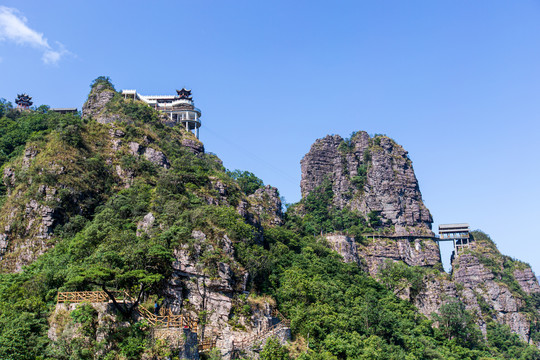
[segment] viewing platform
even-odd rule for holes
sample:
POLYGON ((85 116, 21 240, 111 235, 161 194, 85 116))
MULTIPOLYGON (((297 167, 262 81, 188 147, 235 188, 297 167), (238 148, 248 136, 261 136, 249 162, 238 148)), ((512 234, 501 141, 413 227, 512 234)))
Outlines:
POLYGON ((196 138, 199 138, 199 129, 201 126, 201 113, 200 109, 196 108, 193 101, 191 91, 184 88, 181 90, 176 90, 177 95, 144 95, 140 94, 135 90, 122 90, 122 94, 125 99, 130 99, 143 101, 156 110, 160 111, 165 113, 174 124, 182 124, 187 131, 195 131, 196 138))
POLYGON ((439 241, 453 241, 455 254, 458 255, 460 250, 465 247, 470 247, 470 235, 469 224, 465 223, 459 224, 443 224, 439 225, 439 241))
POLYGON ((439 225, 439 235, 413 234, 415 233, 403 234, 368 233, 362 234, 365 237, 397 239, 430 239, 438 242, 443 241, 453 241, 455 254, 457 255, 462 249, 470 246, 471 240, 469 224, 465 223, 461 223, 457 224, 443 224, 439 225))

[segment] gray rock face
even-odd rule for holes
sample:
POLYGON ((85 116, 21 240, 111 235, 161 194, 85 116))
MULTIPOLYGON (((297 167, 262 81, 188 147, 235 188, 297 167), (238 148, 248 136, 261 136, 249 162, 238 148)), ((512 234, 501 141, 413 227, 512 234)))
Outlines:
POLYGON ((441 274, 439 276, 432 274, 424 278, 423 283, 423 288, 415 298, 411 299, 413 303, 419 310, 423 314, 428 317, 435 313, 439 313, 440 306, 449 299, 454 299, 458 297, 458 294, 456 284, 445 274, 441 274))
MULTIPOLYGON (((49 319, 48 337, 53 341, 57 341, 61 338, 69 339, 82 336, 79 332, 80 325, 71 321, 69 314, 82 304, 76 303, 58 303, 53 313, 49 319)), ((96 310, 98 316, 97 317, 98 330, 96 333, 96 340, 101 341, 105 338, 107 330, 112 327, 125 327, 130 325, 128 321, 122 322, 116 321, 117 318, 115 314, 116 312, 112 303, 93 303, 89 304, 96 310)))
POLYGON ((183 329, 185 339, 184 342, 180 348, 178 356, 180 359, 193 360, 198 360, 199 358, 198 343, 197 334, 193 332, 188 329, 183 329))
POLYGON ((109 130, 109 135, 111 139, 111 146, 112 150, 116 152, 117 151, 119 150, 123 142, 122 139, 125 135, 125 134, 122 130, 113 128, 109 130))
POLYGON ((145 149, 143 155, 147 160, 157 165, 165 168, 169 168, 170 166, 168 160, 162 152, 154 149, 150 147, 146 148, 145 149))
POLYGON ((3 182, 7 189, 7 195, 11 195, 12 188, 15 186, 16 182, 16 176, 15 172, 12 168, 8 167, 5 167, 3 173, 3 182))
POLYGON ((440 264, 441 262, 438 245, 435 241, 428 239, 415 239, 411 241, 406 239, 370 238, 363 244, 356 243, 354 239, 345 235, 335 234, 328 234, 324 236, 332 249, 342 255, 345 262, 365 263, 367 266, 367 270, 372 276, 376 276, 382 265, 388 260, 397 261, 401 261, 410 266, 432 267, 440 264))
MULTIPOLYGON (((507 325, 524 340, 528 340, 530 325, 526 314, 521 311, 526 302, 519 296, 512 292, 510 288, 498 278, 494 272, 481 263, 476 253, 463 253, 454 259, 452 276, 444 273, 429 273, 424 277, 422 289, 412 299, 407 290, 399 296, 410 301, 418 308, 421 313, 429 317, 433 314, 438 313, 441 306, 451 299, 459 299, 465 304, 467 309, 478 315, 477 322, 484 334, 486 334, 486 323, 493 320, 507 325), (486 307, 491 310, 485 314, 486 307)), ((406 265, 427 267, 440 266, 440 257, 438 245, 433 240, 423 239, 417 239, 410 241, 405 239, 371 238, 364 244, 357 244, 353 238, 339 234, 329 234, 325 236, 330 248, 342 255, 345 262, 353 262, 362 266, 367 265, 367 270, 372 277, 377 277, 378 272, 386 261, 403 261, 406 265)), ((540 287, 534 274, 529 267, 513 271, 515 278, 525 293, 530 294, 538 291, 540 287)), ((475 249, 475 244, 471 244, 471 248, 475 249)))
POLYGON ((171 168, 167 158, 162 152, 149 147, 142 146, 136 142, 129 142, 128 147, 129 147, 129 151, 132 155, 137 156, 141 155, 145 157, 149 161, 158 166, 164 167, 165 169, 171 168))
POLYGON ((26 216, 29 220, 26 229, 29 233, 33 228, 37 227, 38 229, 36 237, 42 239, 49 239, 52 234, 56 218, 55 210, 49 206, 40 204, 35 200, 30 200, 26 205, 26 216), (37 226, 34 222, 38 221, 37 226))
POLYGON ((261 223, 265 223, 272 226, 279 226, 283 224, 282 203, 277 188, 267 185, 263 188, 257 189, 254 194, 248 195, 248 200, 251 204, 251 211, 258 215, 261 220, 261 223))
POLYGON ((482 264, 479 261, 477 257, 472 254, 462 254, 456 258, 453 267, 454 271, 453 276, 455 281, 462 284, 464 286, 470 288, 475 288, 478 286, 494 279, 494 274, 482 264))
POLYGON ((6 252, 8 245, 8 239, 7 234, 0 234, 0 255, 2 255, 6 252))
POLYGON ((205 251, 214 252, 218 250, 203 232, 196 230, 192 232, 192 243, 178 248, 174 253, 173 274, 168 283, 166 290, 167 295, 166 304, 173 312, 189 311, 196 318, 203 308, 208 314, 208 323, 203 330, 206 338, 211 337, 217 339, 217 347, 221 352, 224 359, 230 359, 234 352, 234 343, 238 343, 259 333, 263 333, 273 325, 275 320, 272 316, 272 309, 268 303, 263 302, 258 309, 254 309, 251 317, 238 319, 238 323, 246 330, 241 331, 230 324, 230 320, 233 313, 237 294, 243 293, 246 289, 247 272, 239 268, 232 257, 233 253, 233 246, 231 241, 226 235, 218 241, 218 245, 224 256, 231 256, 230 262, 218 262, 215 274, 211 275, 206 272, 205 267, 200 261, 205 251))
POLYGON ((415 239, 411 241, 407 239, 391 239, 378 238, 371 240, 365 245, 359 246, 358 250, 359 256, 365 260, 370 274, 373 275, 377 274, 381 266, 388 260, 401 261, 410 266, 432 267, 441 263, 439 248, 435 241, 428 239, 415 239))
POLYGON ((150 213, 146 214, 142 220, 138 222, 136 236, 140 236, 144 233, 148 234, 154 223, 155 219, 154 215, 150 212, 150 213))
MULTIPOLYGON (((497 322, 506 324, 525 341, 527 341, 530 329, 526 314, 520 311, 524 304, 523 299, 517 295, 513 293, 509 287, 495 276, 493 272, 480 262, 478 256, 473 253, 465 253, 456 257, 453 264, 454 272, 453 274, 454 282, 463 286, 460 296, 461 300, 465 303, 468 309, 483 315, 479 320, 479 324, 485 334, 485 323, 490 319, 496 320, 497 322), (482 303, 486 304, 492 310, 492 314, 482 314, 482 303)), ((525 277, 524 286, 530 287, 529 280, 530 280, 528 271, 518 272, 525 277)), ((473 250, 476 245, 473 243, 473 250)))
POLYGON ((350 262, 354 263, 361 264, 360 258, 358 252, 358 246, 354 240, 355 239, 345 235, 335 234, 329 234, 325 236, 331 249, 339 253, 343 258, 344 262, 350 262))
POLYGON ((197 155, 201 153, 204 153, 204 145, 199 141, 195 139, 185 138, 183 139, 182 140, 182 145, 188 148, 192 152, 197 155))
POLYGON ((87 100, 83 106, 82 111, 82 117, 84 118, 93 117, 97 122, 105 124, 121 120, 120 119, 119 115, 107 114, 105 110, 106 105, 112 100, 114 96, 114 92, 111 90, 106 88, 104 85, 100 84, 93 88, 87 100))
POLYGON ((302 175, 301 186, 302 196, 305 197, 327 179, 331 180, 334 196, 332 204, 338 208, 348 208, 359 211, 364 214, 374 211, 379 213, 384 221, 395 226, 395 233, 400 234, 412 233, 417 234, 431 234, 432 217, 423 203, 417 180, 410 160, 406 151, 392 140, 384 136, 371 139, 366 132, 358 132, 351 139, 348 146, 339 135, 327 136, 322 139, 318 139, 301 161, 302 175), (367 170, 366 176, 362 177, 362 167, 367 170))
POLYGON ((24 169, 28 169, 33 159, 37 156, 38 152, 39 151, 35 148, 33 147, 29 147, 25 149, 25 153, 22 162, 22 168, 24 169))
MULTIPOLYGON (((6 224, 0 234, 0 253, 3 257, 0 263, 2 267, 11 271, 17 272, 21 271, 23 266, 28 265, 52 246, 47 240, 51 238, 55 227, 59 219, 58 210, 32 199, 25 204, 22 214, 14 210, 7 219, 6 224), (25 219, 25 224, 24 228, 18 228, 15 232, 12 230, 13 222, 17 217, 25 219), (3 254, 9 254, 4 259, 3 254), (21 242, 21 238, 26 240, 21 242)), ((45 194, 45 200, 55 200, 56 189, 47 187, 42 185, 39 190, 45 194)))
POLYGON ((519 284, 523 291, 528 294, 538 293, 540 292, 540 288, 538 280, 533 273, 531 268, 526 268, 522 270, 516 269, 514 272, 514 276, 516 280, 519 284))
MULTIPOLYGON (((279 226, 284 223, 282 209, 282 203, 277 188, 268 185, 257 190, 254 193, 239 201, 238 205, 236 207, 237 212, 244 217, 245 221, 260 230, 264 226, 279 226)), ((259 233, 258 241, 263 241, 262 233, 259 233)))

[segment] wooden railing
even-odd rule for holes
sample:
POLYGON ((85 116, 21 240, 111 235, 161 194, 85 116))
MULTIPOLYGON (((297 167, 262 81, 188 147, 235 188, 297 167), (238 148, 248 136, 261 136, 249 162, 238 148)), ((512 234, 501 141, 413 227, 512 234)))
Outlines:
MULTIPOLYGON (((188 328, 194 332, 197 332, 198 324, 196 320, 191 317, 188 313, 178 315, 173 313, 168 309, 163 308, 160 310, 160 314, 155 314, 141 306, 137 306, 136 311, 154 327, 179 327, 188 328)), ((69 302, 73 303, 90 302, 107 302, 112 301, 104 291, 81 291, 77 292, 58 292, 57 302, 62 303, 69 302)), ((125 292, 117 291, 112 291, 117 301, 118 300, 128 301, 133 303, 135 301, 130 295, 125 292)))
POLYGON ((108 295, 103 291, 81 291, 77 292, 58 292, 57 302, 60 303, 68 302, 72 303, 89 302, 108 302, 110 299, 108 295))
POLYGON ((280 330, 289 326, 282 322, 281 322, 274 325, 269 328, 264 332, 254 335, 239 342, 234 342, 233 346, 235 350, 246 350, 254 347, 257 343, 270 337, 276 333, 280 330))
POLYGON ((198 326, 197 321, 192 318, 187 314, 174 314, 168 309, 160 311, 159 315, 154 314, 147 309, 143 307, 138 307, 137 310, 141 316, 147 320, 152 326, 159 327, 177 327, 188 328, 194 332, 197 332, 198 326))
POLYGON ((280 322, 270 327, 263 332, 258 334, 256 334, 241 341, 233 343, 233 349, 242 351, 253 347, 258 342, 266 339, 272 336, 280 330, 286 328, 290 327, 290 321, 283 316, 277 309, 273 309, 272 316, 280 319, 280 322))
MULTIPOLYGON (((178 315, 171 312, 170 309, 162 308, 159 314, 155 314, 144 307, 138 306, 135 310, 153 326, 157 328, 188 328, 197 334, 198 322, 187 313, 178 315)), ((266 339, 274 334, 281 329, 286 328, 290 326, 290 321, 283 316, 277 309, 273 309, 272 316, 280 320, 278 323, 270 327, 260 334, 256 334, 239 342, 232 344, 236 350, 246 350, 253 347, 256 342, 266 339)), ((59 292, 57 302, 62 303, 69 302, 73 303, 90 302, 107 302, 111 301, 108 295, 103 291, 80 291, 78 292, 59 292)), ((208 351, 216 347, 217 337, 204 339, 198 346, 200 352, 208 351)), ((112 292, 117 300, 128 301, 132 303, 136 301, 126 292, 116 291, 112 292)))
POLYGON ((279 318, 282 323, 285 323, 286 326, 289 326, 290 324, 290 320, 288 320, 285 316, 281 314, 277 308, 274 308, 272 311, 272 316, 276 318, 279 318))
POLYGON ((199 352, 205 352, 210 350, 216 347, 217 339, 218 338, 214 337, 212 338, 206 339, 199 344, 198 347, 199 352))
POLYGON ((408 238, 429 239, 430 239, 436 240, 440 238, 434 235, 418 234, 395 234, 373 233, 365 233, 361 236, 367 237, 388 238, 403 239, 408 238))

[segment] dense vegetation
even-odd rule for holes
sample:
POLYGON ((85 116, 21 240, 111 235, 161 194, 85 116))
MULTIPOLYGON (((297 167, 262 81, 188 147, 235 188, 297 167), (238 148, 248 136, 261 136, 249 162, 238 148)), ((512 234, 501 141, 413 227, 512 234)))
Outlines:
MULTIPOLYGON (((193 230, 202 230, 207 236, 196 264, 210 277, 216 275, 218 261, 229 261, 216 241, 225 233, 232 240, 238 265, 250 272, 250 292, 272 296, 281 310, 290 320, 295 344, 301 351, 285 348, 272 340, 261 353, 261 359, 464 359, 540 359, 540 351, 520 341, 506 326, 490 323, 486 340, 481 336, 471 314, 458 302, 447 304, 437 319, 441 327, 435 327, 408 302, 399 299, 396 295, 402 279, 418 285, 420 271, 398 264, 387 267, 379 283, 354 264, 343 263, 339 255, 329 249, 318 235, 322 232, 341 231, 354 235, 379 230, 382 225, 376 213, 366 217, 348 210, 336 210, 330 206, 331 184, 327 182, 299 203, 289 208, 284 226, 258 228, 248 223, 234 210, 239 201, 263 186, 262 181, 250 172, 227 172, 214 155, 194 154, 178 144, 183 130, 165 130, 154 112, 139 104, 125 101, 117 95, 108 109, 133 119, 133 123, 121 125, 128 139, 151 138, 166 153, 171 166, 167 170, 143 159, 126 154, 120 156, 121 165, 135 175, 131 186, 126 188, 103 174, 113 173, 112 166, 105 161, 105 150, 88 141, 97 138, 104 125, 69 115, 2 110, 0 121, 0 166, 20 156, 28 142, 56 143, 72 151, 82 151, 93 156, 84 159, 96 166, 82 166, 77 177, 95 179, 88 172, 96 171, 105 185, 99 186, 100 194, 83 213, 67 212, 65 221, 55 228, 55 246, 21 272, 0 274, 0 359, 138 359, 142 356, 161 358, 171 355, 164 343, 151 341, 148 335, 149 326, 143 320, 124 327, 113 326, 115 321, 131 321, 128 309, 117 306, 117 317, 105 328, 97 328, 97 314, 91 306, 80 306, 63 320, 80 324, 80 337, 51 340, 47 337, 48 319, 54 309, 57 291, 103 289, 108 291, 126 290, 142 301, 162 296, 163 286, 171 272, 174 249, 180 246, 194 247, 193 230), (228 187, 227 202, 209 205, 208 197, 219 198, 211 180, 218 179, 228 187), (151 211, 160 225, 148 233, 138 229, 138 223, 151 211), (103 335, 102 340, 96 340, 97 331, 103 335)), ((98 78, 94 84, 105 84, 115 90, 107 78, 98 78)), ((209 356, 219 358, 215 351, 209 356)))

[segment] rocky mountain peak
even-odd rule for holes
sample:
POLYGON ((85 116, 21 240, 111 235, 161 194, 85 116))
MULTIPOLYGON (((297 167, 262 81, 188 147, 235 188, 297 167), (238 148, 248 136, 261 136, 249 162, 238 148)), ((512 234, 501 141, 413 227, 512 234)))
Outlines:
POLYGON ((393 140, 383 135, 370 136, 364 131, 354 133, 348 140, 338 135, 330 135, 315 141, 310 150, 301 161, 302 176, 301 185, 302 197, 306 196, 328 179, 332 182, 333 200, 332 205, 340 209, 346 207, 364 214, 374 212, 380 215, 385 225, 394 226, 396 234, 415 233, 430 233, 432 218, 428 209, 424 205, 412 164, 405 150, 393 140))
POLYGON ((106 109, 107 104, 112 100, 116 92, 105 84, 96 84, 92 89, 82 109, 82 117, 84 118, 93 117, 97 122, 105 124, 120 120, 120 116, 116 115, 107 114, 106 109))

